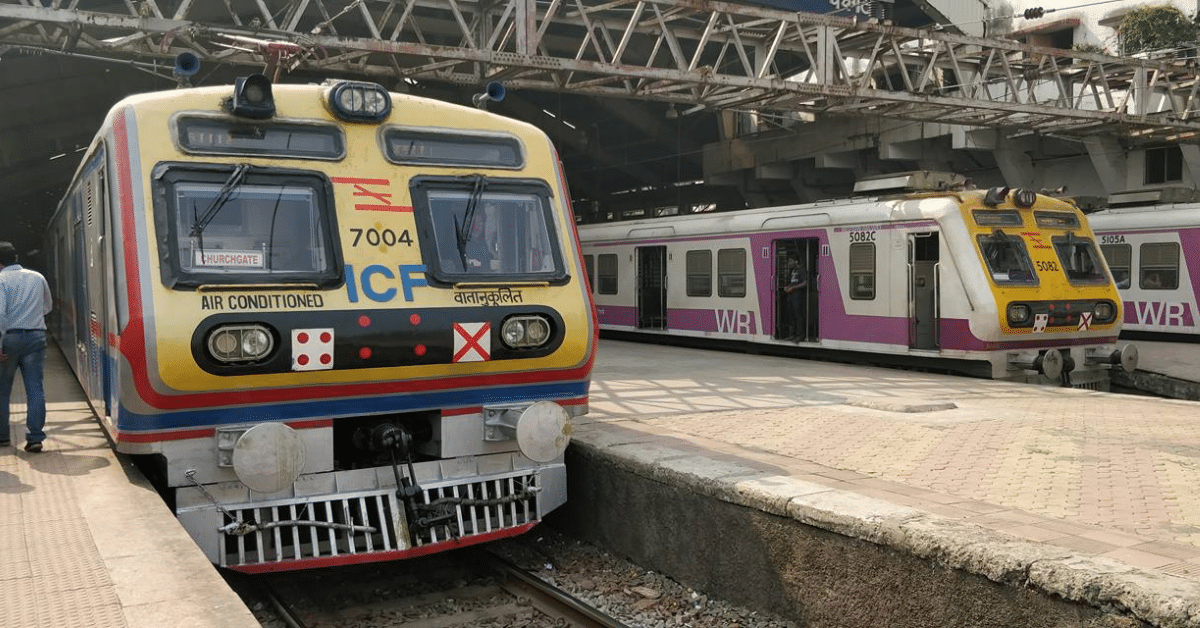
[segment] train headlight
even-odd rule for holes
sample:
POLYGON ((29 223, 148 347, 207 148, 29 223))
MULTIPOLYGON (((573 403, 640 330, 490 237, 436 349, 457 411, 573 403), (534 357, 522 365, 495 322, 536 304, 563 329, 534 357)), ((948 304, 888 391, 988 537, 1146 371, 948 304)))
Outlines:
POLYGON ((1028 305, 1019 303, 1013 303, 1008 306, 1007 313, 1010 324, 1017 325, 1021 325, 1029 321, 1031 312, 1028 305))
POLYGON ((1111 320, 1114 316, 1114 308, 1112 304, 1108 302, 1100 302, 1095 305, 1094 312, 1098 321, 1106 321, 1111 320))
POLYGON ((525 325, 518 319, 511 319, 503 325, 502 336, 505 344, 511 347, 523 346, 520 344, 525 338, 525 325))
POLYGON ((501 331, 501 337, 505 345, 511 348, 528 348, 542 346, 549 340, 551 327, 549 322, 546 318, 537 315, 513 317, 504 322, 501 331))
POLYGON ((330 106, 335 115, 343 120, 365 122, 380 122, 391 113, 391 102, 389 93, 379 84, 365 82, 338 82, 329 93, 330 106))
POLYGON ((218 361, 227 363, 252 361, 259 360, 269 355, 274 345, 273 335, 265 327, 258 325, 227 325, 218 327, 209 334, 207 345, 211 356, 218 361))
POLYGON ((549 326, 544 320, 538 319, 534 319, 529 321, 526 327, 526 336, 529 341, 538 345, 543 344, 548 338, 550 333, 549 326))
POLYGON ((244 354, 250 356, 261 357, 269 352, 271 343, 269 335, 262 329, 257 328, 246 330, 242 335, 242 349, 244 354))

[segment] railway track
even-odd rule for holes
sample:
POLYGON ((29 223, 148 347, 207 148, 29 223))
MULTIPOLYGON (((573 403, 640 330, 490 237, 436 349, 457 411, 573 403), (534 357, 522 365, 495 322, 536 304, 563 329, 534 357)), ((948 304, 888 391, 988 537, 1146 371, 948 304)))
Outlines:
POLYGON ((263 622, 265 627, 312 628, 334 627, 349 628, 403 625, 407 628, 450 628, 458 626, 496 626, 606 628, 629 628, 623 623, 501 557, 482 549, 457 554, 447 560, 440 559, 390 568, 332 570, 325 578, 312 574, 281 574, 242 582, 254 590, 248 595, 273 608, 280 623, 263 622))

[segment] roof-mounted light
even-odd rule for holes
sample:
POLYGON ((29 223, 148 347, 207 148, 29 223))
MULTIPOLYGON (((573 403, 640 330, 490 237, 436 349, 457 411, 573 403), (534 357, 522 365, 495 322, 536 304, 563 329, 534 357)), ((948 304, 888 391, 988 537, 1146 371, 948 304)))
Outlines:
POLYGON ((380 122, 390 115, 392 105, 389 93, 379 84, 364 82, 338 82, 329 93, 330 108, 337 117, 346 121, 369 122, 380 122))
POLYGON ((1013 192, 1013 203, 1017 206, 1023 208, 1030 208, 1037 202, 1037 195, 1035 191, 1030 189, 1018 189, 1013 192))
POLYGON ((231 113, 237 116, 258 119, 265 119, 274 116, 275 110, 270 80, 266 76, 259 74, 255 74, 245 77, 236 78, 233 97, 230 105, 231 113))

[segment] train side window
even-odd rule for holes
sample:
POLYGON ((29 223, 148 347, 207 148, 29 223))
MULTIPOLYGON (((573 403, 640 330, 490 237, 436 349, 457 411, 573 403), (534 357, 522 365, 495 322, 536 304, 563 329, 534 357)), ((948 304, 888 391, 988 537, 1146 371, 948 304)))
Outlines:
POLYGON ((618 259, 616 254, 599 254, 597 261, 597 293, 607 295, 614 295, 618 293, 618 259))
POLYGON ((1132 248, 1130 244, 1101 244, 1101 251, 1105 258, 1118 289, 1128 289, 1131 285, 1132 257, 1132 248))
POLYGON ((686 288, 687 296, 708 297, 712 295, 712 252, 707 250, 694 250, 686 252, 686 288))
POLYGON ((1104 272, 1096 251, 1095 246, 1091 239, 1079 237, 1069 232, 1065 236, 1052 236, 1052 243, 1064 270, 1070 283, 1107 283, 1107 277, 1104 272))
POLYGON ((1157 290, 1174 290, 1178 288, 1179 282, 1179 243, 1167 242, 1169 243, 1145 243, 1140 246, 1139 255, 1139 285, 1142 289, 1157 290))
POLYGON ((595 257, 592 255, 584 255, 584 261, 586 273, 590 290, 595 291, 596 284, 595 283, 595 257))
POLYGON ((733 297, 738 298, 746 296, 746 251, 742 249, 720 249, 718 253, 718 296, 723 297, 733 297))
POLYGON ((850 298, 857 300, 871 300, 875 299, 876 265, 876 252, 874 243, 855 243, 850 245, 849 256, 850 298))
POLYGON ((1037 277, 1032 268, 1032 263, 1024 241, 1018 236, 1011 236, 998 229, 991 234, 978 236, 979 246, 991 277, 997 285, 1037 285, 1037 277))

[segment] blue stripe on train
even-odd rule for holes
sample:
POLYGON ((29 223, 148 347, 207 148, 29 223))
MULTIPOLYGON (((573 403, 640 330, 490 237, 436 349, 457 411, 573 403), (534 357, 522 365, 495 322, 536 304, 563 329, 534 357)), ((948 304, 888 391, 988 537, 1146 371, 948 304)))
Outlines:
POLYGON ((139 414, 122 405, 118 423, 118 430, 133 432, 196 428, 261 421, 293 421, 447 408, 466 407, 500 403, 513 403, 527 401, 576 399, 587 395, 589 381, 541 385, 509 386, 505 388, 460 390, 377 397, 360 397, 329 400, 300 400, 292 402, 229 408, 185 410, 154 414, 139 414))

